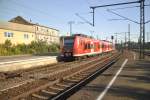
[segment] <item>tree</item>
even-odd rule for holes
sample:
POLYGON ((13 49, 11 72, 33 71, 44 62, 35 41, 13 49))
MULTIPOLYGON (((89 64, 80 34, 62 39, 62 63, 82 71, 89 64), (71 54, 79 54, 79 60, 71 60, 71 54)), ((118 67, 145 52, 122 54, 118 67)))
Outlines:
POLYGON ((11 41, 9 40, 5 40, 4 47, 7 49, 9 49, 12 45, 11 41))

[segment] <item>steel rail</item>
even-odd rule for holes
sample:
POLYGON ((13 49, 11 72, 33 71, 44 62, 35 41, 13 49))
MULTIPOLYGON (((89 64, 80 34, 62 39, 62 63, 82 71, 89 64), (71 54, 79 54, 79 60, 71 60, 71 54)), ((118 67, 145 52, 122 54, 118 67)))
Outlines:
POLYGON ((99 69, 92 73, 84 79, 82 80, 78 83, 69 88, 68 88, 59 94, 52 98, 47 99, 50 100, 65 100, 66 99, 78 90, 82 87, 84 86, 95 78, 102 73, 107 69, 114 63, 119 59, 120 55, 119 55, 114 59, 112 60, 108 63, 104 65, 99 69))

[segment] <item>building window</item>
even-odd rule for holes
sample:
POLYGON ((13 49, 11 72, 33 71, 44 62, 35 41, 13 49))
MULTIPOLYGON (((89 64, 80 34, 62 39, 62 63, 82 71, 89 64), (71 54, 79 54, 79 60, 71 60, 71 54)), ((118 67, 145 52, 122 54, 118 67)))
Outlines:
POLYGON ((24 39, 28 39, 29 37, 29 35, 28 34, 24 34, 24 39))
POLYGON ((4 32, 4 36, 7 37, 13 37, 13 33, 11 32, 4 32))
POLYGON ((37 26, 37 30, 38 32, 38 28, 37 26))
POLYGON ((53 37, 54 33, 52 30, 52 35, 53 37))

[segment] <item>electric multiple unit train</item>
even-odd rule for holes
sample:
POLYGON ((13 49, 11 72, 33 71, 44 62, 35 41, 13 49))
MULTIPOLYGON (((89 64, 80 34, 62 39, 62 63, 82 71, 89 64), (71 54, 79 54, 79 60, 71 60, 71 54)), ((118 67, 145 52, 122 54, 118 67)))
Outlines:
POLYGON ((61 56, 66 59, 75 58, 88 57, 92 55, 98 55, 104 53, 110 52, 114 50, 114 47, 112 43, 108 41, 102 40, 98 40, 86 35, 80 34, 75 34, 71 36, 64 36, 60 38, 60 44, 61 56))

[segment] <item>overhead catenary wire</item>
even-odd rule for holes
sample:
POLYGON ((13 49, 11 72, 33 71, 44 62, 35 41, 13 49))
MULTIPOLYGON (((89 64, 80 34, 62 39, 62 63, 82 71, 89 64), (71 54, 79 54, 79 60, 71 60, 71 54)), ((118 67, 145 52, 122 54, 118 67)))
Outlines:
POLYGON ((88 25, 92 25, 92 23, 78 14, 79 13, 74 14, 77 16, 84 21, 84 22, 90 24, 88 25))
MULTIPOLYGON (((125 2, 119 3, 109 4, 97 6, 93 6, 89 7, 93 10, 93 27, 94 25, 94 11, 96 8, 100 8, 109 7, 123 5, 136 4, 140 4, 140 50, 139 48, 140 54, 139 59, 144 59, 144 53, 145 39, 145 9, 144 11, 145 5, 145 0, 137 0, 139 1, 125 2)), ((132 20, 131 20, 128 18, 120 15, 110 10, 109 12, 111 12, 121 17, 129 20, 138 24, 139 24, 139 22, 132 20)))
MULTIPOLYGON (((131 6, 129 7, 123 7, 111 9, 109 10, 121 10, 133 8, 137 8, 141 6, 131 6)), ((144 5, 146 6, 150 6, 150 4, 146 4, 148 5, 144 5)))
POLYGON ((125 19, 135 23, 137 24, 141 24, 140 23, 129 18, 121 15, 112 11, 113 10, 107 9, 107 11, 116 15, 125 19))

